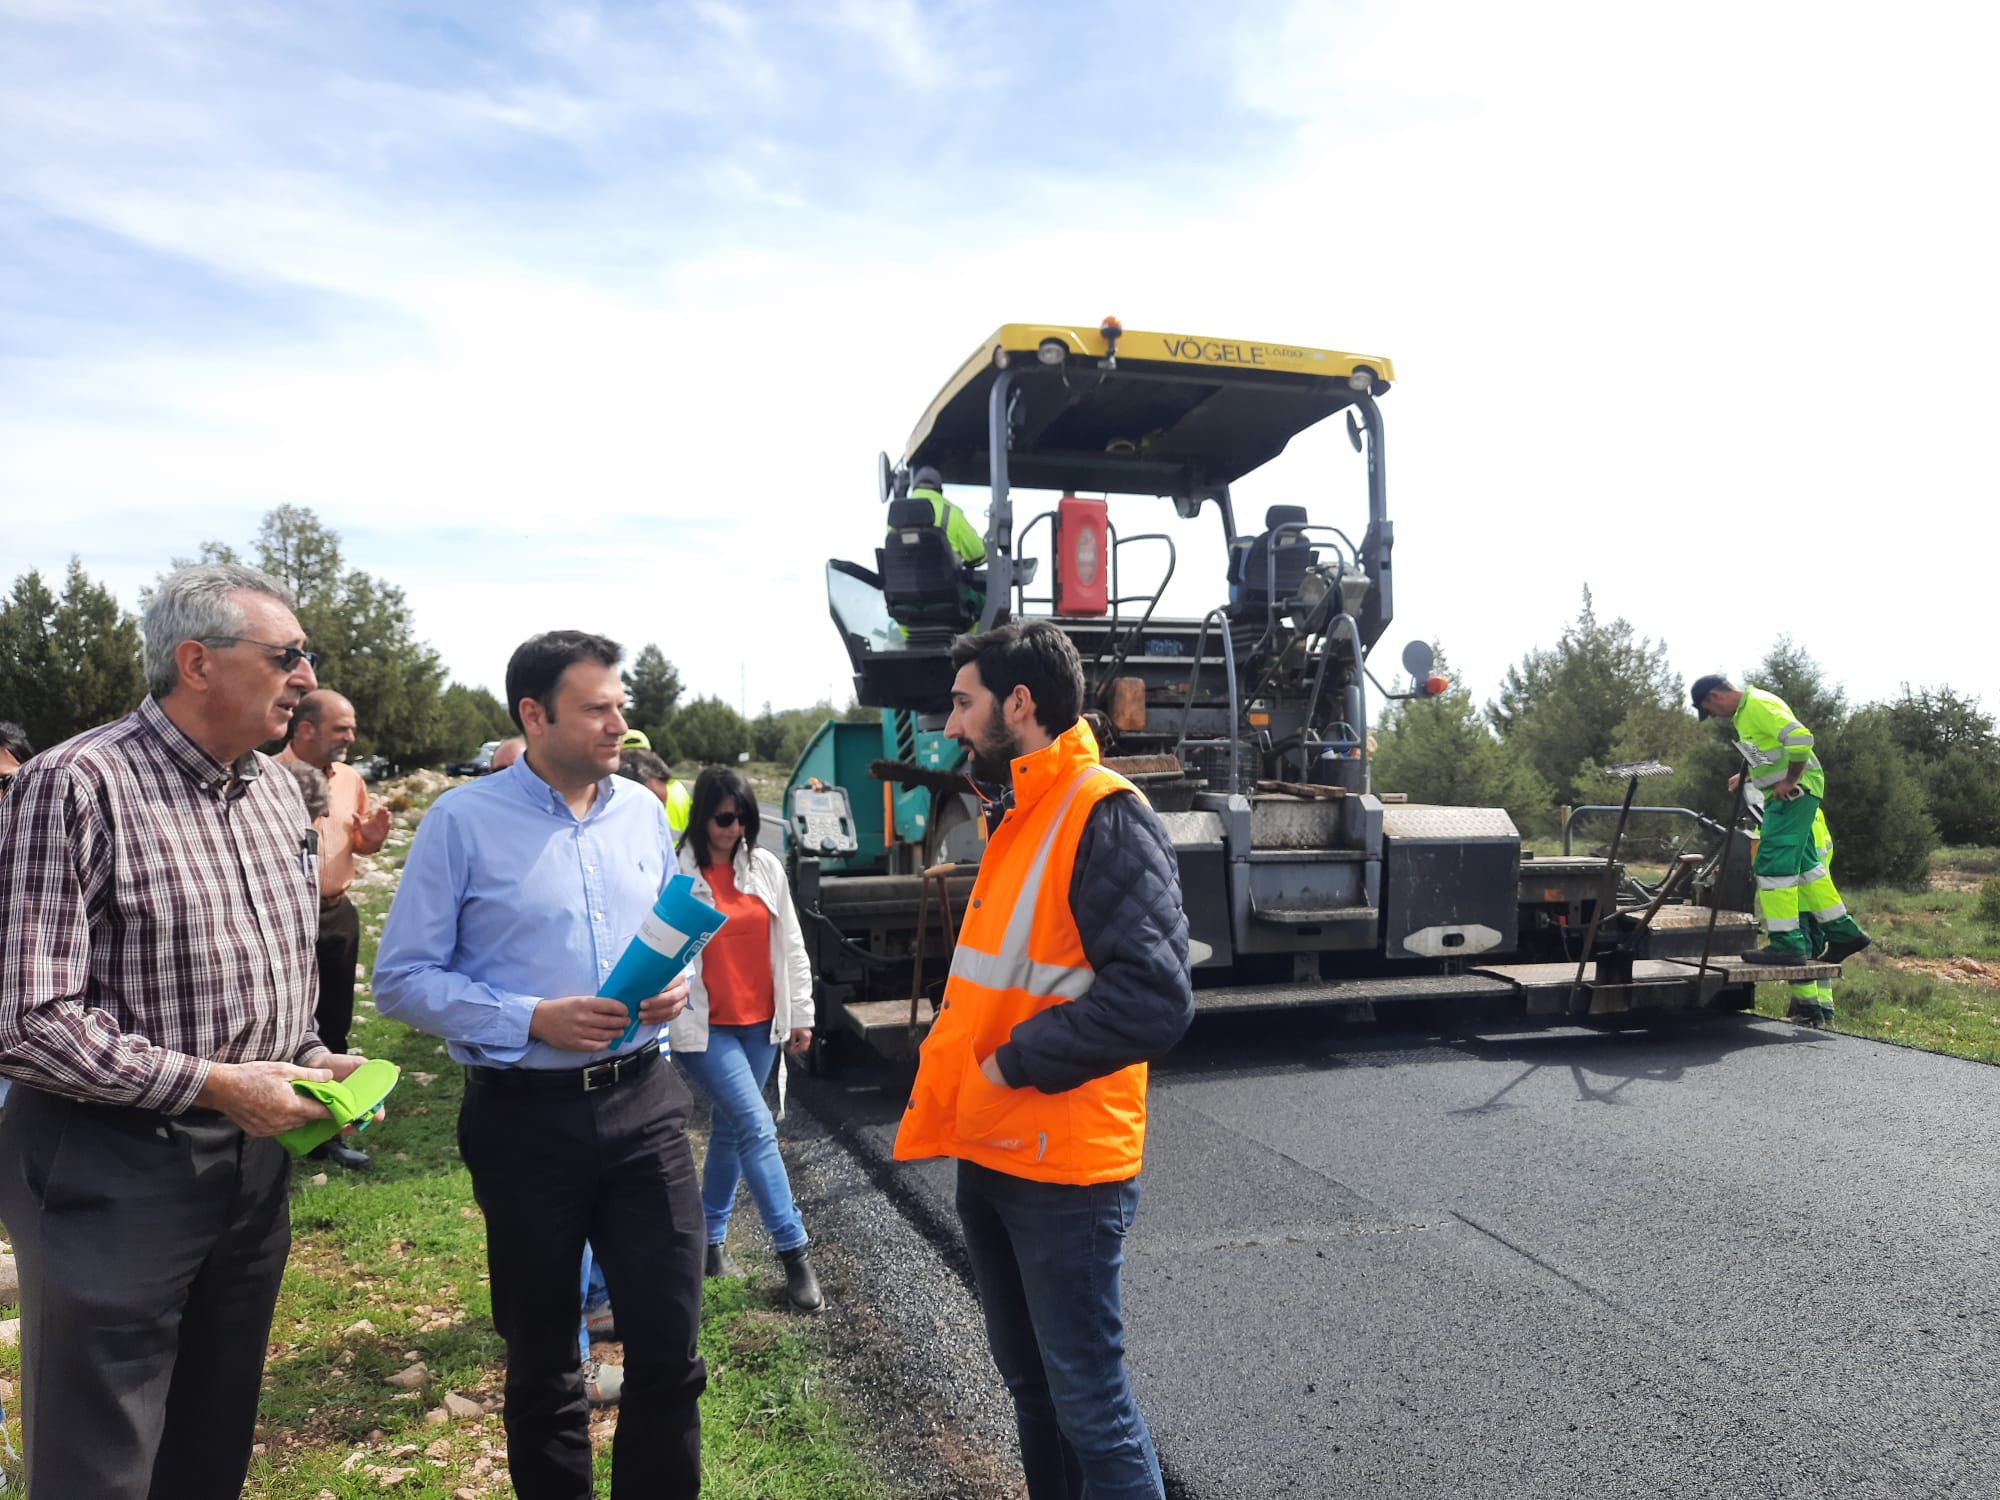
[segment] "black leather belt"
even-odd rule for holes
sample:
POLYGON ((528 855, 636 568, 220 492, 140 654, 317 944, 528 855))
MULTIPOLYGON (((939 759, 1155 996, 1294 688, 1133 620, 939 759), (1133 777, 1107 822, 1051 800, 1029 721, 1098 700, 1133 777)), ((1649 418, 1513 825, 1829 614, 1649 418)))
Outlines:
POLYGON ((579 1069, 494 1068, 468 1065, 466 1071, 471 1080, 490 1087, 514 1090, 572 1094, 596 1092, 644 1075, 659 1061, 660 1051, 657 1039, 635 1052, 579 1069))

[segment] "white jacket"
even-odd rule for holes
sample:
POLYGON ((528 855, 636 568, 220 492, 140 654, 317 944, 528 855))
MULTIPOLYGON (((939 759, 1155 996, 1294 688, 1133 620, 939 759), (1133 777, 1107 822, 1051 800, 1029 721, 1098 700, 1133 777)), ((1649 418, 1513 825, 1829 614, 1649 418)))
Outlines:
MULTIPOLYGON (((737 890, 760 900, 771 911, 770 952, 774 1007, 770 1036, 775 1043, 784 1044, 792 1029, 814 1027, 813 977, 804 937, 781 862, 769 850, 739 848, 733 863, 737 890)), ((691 996, 682 1014, 669 1023, 668 1041, 671 1052, 698 1052, 707 1050, 709 1019, 708 993, 701 977, 700 955, 688 969, 691 996)), ((713 891, 704 871, 696 865, 690 837, 679 853, 680 870, 694 880, 696 895, 712 904, 713 891)))

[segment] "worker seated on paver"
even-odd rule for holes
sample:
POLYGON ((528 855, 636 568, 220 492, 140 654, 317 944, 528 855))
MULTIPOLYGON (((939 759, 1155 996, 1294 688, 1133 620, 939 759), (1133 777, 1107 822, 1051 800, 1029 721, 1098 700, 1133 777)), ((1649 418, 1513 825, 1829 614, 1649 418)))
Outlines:
POLYGON ((985 602, 983 566, 986 558, 984 541, 960 508, 943 496, 939 471, 929 465, 916 470, 908 497, 890 503, 888 534, 878 555, 885 599, 892 617, 907 630, 928 627, 960 632, 978 619, 985 602))
POLYGON ((986 548, 982 537, 960 508, 942 494, 940 472, 934 467, 927 465, 917 469, 912 476, 909 499, 926 501, 932 511, 932 524, 944 531, 953 551, 966 567, 979 568, 986 564, 986 548))

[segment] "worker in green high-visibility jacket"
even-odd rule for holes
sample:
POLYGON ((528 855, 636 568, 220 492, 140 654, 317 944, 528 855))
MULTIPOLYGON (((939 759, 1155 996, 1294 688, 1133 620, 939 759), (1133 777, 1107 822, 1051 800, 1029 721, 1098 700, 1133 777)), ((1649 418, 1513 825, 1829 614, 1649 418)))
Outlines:
POLYGON ((948 541, 963 564, 972 567, 983 566, 986 560, 986 548, 983 538, 962 510, 942 493, 941 475, 935 467, 927 465, 917 469, 912 476, 909 497, 930 501, 936 525, 944 530, 948 541))
POLYGON ((1741 955, 1748 962, 1800 967, 1811 961, 1812 949, 1804 924, 1809 919, 1827 939, 1825 959, 1836 964, 1870 946, 1870 939, 1847 912, 1827 868, 1817 852, 1813 827, 1824 795, 1824 772, 1814 752, 1813 736, 1781 698, 1755 686, 1738 689, 1720 675, 1704 675, 1693 683, 1690 695, 1701 718, 1730 717, 1738 750, 1746 762, 1749 785, 1766 796, 1764 820, 1753 871, 1769 946, 1741 955))
MULTIPOLYGON (((987 558, 985 542, 962 509, 943 494, 941 474, 936 467, 925 465, 916 469, 911 478, 909 499, 929 501, 936 526, 944 531, 946 539, 965 569, 984 567, 987 558)), ((985 591, 967 579, 961 583, 962 600, 968 616, 977 621, 985 603, 985 591)))
POLYGON ((685 834, 691 810, 691 796, 685 785, 672 777, 670 766, 652 751, 649 737, 641 730, 629 730, 621 739, 620 774, 646 785, 660 800, 671 832, 677 840, 685 834))

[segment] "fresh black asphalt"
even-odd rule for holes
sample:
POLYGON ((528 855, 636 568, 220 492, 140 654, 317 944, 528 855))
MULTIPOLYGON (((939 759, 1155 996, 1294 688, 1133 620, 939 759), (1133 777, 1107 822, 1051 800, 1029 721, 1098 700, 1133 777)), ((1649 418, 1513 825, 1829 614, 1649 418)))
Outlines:
MULTIPOLYGON (((2000 1070, 1742 1016, 1632 1032, 1487 1032, 1474 1036, 1342 1026, 1322 1013, 1205 1017, 1153 1075, 1147 1166, 1124 1278, 1131 1370, 1175 1497, 1839 1497, 2000 1497, 1995 1357, 2000 1346, 2000 1070)), ((887 1164, 910 1069, 851 1060, 827 1078, 799 1079, 795 1096, 961 1272, 947 1163, 887 1164)))

